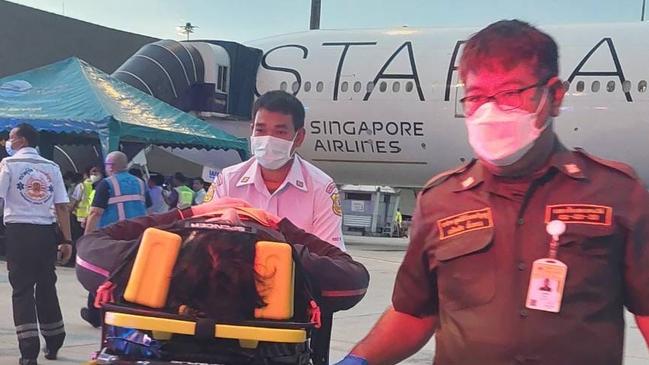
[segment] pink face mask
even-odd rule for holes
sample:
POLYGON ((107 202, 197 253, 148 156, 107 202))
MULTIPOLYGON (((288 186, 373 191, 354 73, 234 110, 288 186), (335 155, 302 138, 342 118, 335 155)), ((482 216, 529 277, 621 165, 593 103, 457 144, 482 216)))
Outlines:
POLYGON ((550 118, 540 129, 535 126, 537 118, 547 99, 547 92, 544 92, 536 111, 532 113, 519 109, 508 111, 503 111, 493 102, 488 102, 479 107, 471 116, 466 117, 465 122, 467 127, 469 142, 475 154, 481 159, 495 166, 503 167, 508 166, 518 161, 531 149, 535 142, 550 123, 550 118))

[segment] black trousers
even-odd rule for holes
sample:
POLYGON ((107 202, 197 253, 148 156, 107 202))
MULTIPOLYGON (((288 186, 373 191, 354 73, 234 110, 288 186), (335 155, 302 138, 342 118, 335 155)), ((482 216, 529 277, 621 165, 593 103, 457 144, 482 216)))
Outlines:
POLYGON ((15 223, 7 223, 6 228, 6 256, 9 273, 9 279, 12 289, 13 316, 21 354, 22 358, 33 359, 37 358, 40 350, 39 331, 45 340, 47 348, 56 352, 63 344, 65 336, 65 331, 55 285, 57 278, 55 272, 55 264, 57 256, 57 237, 54 225, 42 225, 15 223))

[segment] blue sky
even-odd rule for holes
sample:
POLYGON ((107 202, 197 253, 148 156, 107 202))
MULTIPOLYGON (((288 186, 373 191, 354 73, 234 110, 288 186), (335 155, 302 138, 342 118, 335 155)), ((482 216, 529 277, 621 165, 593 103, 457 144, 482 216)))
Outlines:
MULTIPOLYGON (((311 0, 86 0, 14 0, 14 2, 52 12, 83 20, 118 29, 164 38, 180 39, 184 37, 177 33, 176 26, 189 22, 200 27, 192 37, 197 38, 242 41, 308 29, 310 5, 311 0)), ((519 18, 538 25, 553 24, 605 22, 635 22, 640 20, 642 0, 390 0, 322 0, 321 28, 326 29, 413 26, 439 27, 458 26, 483 26, 495 20, 506 18, 519 18)))

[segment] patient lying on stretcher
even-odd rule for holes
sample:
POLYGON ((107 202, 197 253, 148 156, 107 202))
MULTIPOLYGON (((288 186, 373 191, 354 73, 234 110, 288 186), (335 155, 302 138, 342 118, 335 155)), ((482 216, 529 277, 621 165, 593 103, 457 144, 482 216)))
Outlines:
MULTIPOLYGON (((254 269, 255 242, 260 241, 288 242, 292 245, 301 268, 312 287, 312 293, 322 310, 330 312, 351 308, 364 296, 369 280, 369 275, 364 267, 338 248, 294 226, 291 222, 251 208, 243 201, 231 199, 224 199, 181 211, 172 211, 167 213, 120 222, 84 237, 80 242, 80 256, 84 256, 84 248, 92 245, 104 247, 129 241, 136 245, 145 229, 155 227, 179 234, 182 238, 182 247, 174 268, 167 303, 166 310, 180 314, 210 318, 220 321, 238 321, 254 318, 254 310, 266 306, 264 295, 258 291, 259 283, 265 279, 254 269), (202 229, 188 228, 187 222, 196 222, 254 228, 254 234, 218 229, 202 229)), ((304 319, 309 304, 308 299, 300 298, 302 283, 295 282, 295 306, 296 320, 304 319)), ((127 274, 114 273, 109 278, 117 294, 124 290, 127 274)), ((106 302, 111 297, 98 293, 98 302, 106 302)), ((91 286, 86 284, 79 273, 80 279, 89 290, 91 286)), ((120 263, 115 262, 107 266, 117 267, 120 263)))

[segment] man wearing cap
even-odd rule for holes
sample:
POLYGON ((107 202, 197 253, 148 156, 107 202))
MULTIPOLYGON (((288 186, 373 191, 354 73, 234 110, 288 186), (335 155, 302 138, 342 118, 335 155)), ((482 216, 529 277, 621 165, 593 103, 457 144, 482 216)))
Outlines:
POLYGON ((258 98, 253 107, 254 120, 252 126, 251 149, 254 156, 247 161, 224 169, 215 179, 206 196, 206 201, 210 201, 215 197, 231 197, 245 200, 255 207, 265 210, 282 218, 287 218, 297 226, 327 242, 344 250, 345 246, 342 237, 342 215, 337 187, 332 178, 316 167, 294 153, 302 144, 305 137, 304 121, 305 117, 304 106, 296 97, 283 91, 270 91, 258 98))
POLYGON ((410 245, 396 277, 392 305, 369 333, 340 364, 395 364, 419 350, 435 333, 436 347, 434 363, 441 365, 483 364, 488 365, 532 364, 539 365, 621 365, 624 339, 624 307, 634 314, 641 333, 649 340, 649 194, 630 166, 564 148, 553 130, 554 117, 558 117, 565 90, 558 76, 558 52, 556 42, 546 34, 522 21, 497 21, 471 37, 465 45, 459 69, 467 94, 462 100, 470 144, 478 159, 431 179, 419 195, 413 221, 410 245), (542 290, 547 279, 554 290, 542 290))

